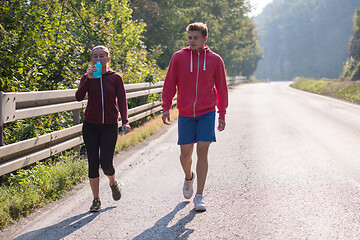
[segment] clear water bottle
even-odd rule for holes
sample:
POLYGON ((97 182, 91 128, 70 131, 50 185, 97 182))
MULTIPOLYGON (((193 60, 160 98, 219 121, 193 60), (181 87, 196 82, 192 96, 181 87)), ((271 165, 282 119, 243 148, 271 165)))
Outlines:
POLYGON ((102 67, 100 61, 97 61, 96 65, 95 63, 95 67, 98 69, 93 73, 94 78, 99 78, 101 77, 102 67))

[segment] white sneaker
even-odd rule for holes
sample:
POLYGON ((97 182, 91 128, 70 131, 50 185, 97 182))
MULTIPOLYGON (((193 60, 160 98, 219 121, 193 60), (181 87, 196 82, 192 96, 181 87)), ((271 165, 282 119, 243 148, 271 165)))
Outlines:
POLYGON ((195 178, 195 174, 196 173, 192 172, 192 178, 191 180, 187 180, 185 177, 183 188, 183 194, 186 199, 190 199, 192 197, 193 193, 193 183, 195 178))
POLYGON ((202 195, 198 194, 196 194, 196 195, 193 201, 194 201, 195 209, 197 211, 206 211, 206 206, 203 200, 203 199, 202 195))

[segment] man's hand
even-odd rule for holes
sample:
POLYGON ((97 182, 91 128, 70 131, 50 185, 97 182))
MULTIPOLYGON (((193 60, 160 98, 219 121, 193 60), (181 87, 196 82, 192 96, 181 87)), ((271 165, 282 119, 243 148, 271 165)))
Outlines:
POLYGON ((169 111, 165 111, 164 113, 163 111, 162 117, 163 123, 167 125, 168 125, 172 124, 170 122, 170 115, 169 111))
POLYGON ((223 131, 225 128, 226 122, 225 124, 225 119, 219 119, 218 122, 218 131, 223 131))

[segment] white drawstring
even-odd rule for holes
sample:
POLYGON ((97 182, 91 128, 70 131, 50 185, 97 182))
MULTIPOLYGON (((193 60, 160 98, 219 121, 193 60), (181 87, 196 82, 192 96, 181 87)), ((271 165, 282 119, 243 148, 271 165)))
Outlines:
POLYGON ((190 68, 190 72, 193 72, 193 61, 192 52, 190 49, 191 53, 191 59, 190 68))
MULTIPOLYGON (((193 55, 191 50, 191 57, 190 68, 190 72, 193 72, 193 55)), ((206 71, 206 49, 203 51, 205 51, 204 56, 204 60, 203 71, 206 71)))
POLYGON ((203 70, 206 71, 206 48, 205 50, 204 61, 203 70))

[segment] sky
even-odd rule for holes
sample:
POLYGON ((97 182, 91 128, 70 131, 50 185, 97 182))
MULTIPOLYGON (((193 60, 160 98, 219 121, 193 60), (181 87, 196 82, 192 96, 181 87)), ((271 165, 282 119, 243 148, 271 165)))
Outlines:
POLYGON ((256 16, 261 13, 264 7, 268 4, 274 1, 272 0, 249 0, 250 4, 252 5, 254 9, 250 14, 250 16, 256 16))

